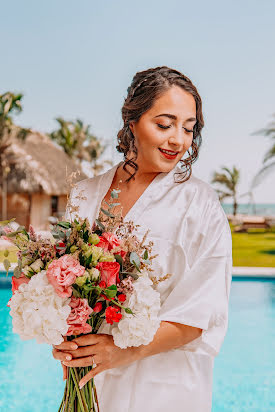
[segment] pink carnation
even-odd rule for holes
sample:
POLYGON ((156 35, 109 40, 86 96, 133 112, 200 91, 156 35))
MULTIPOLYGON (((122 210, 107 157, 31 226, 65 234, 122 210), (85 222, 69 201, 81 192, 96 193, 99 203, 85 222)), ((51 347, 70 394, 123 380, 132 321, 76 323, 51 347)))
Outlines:
POLYGON ((75 283, 76 278, 84 275, 85 267, 81 266, 78 260, 77 260, 72 256, 66 254, 57 260, 53 260, 48 267, 47 272, 47 277, 49 281, 54 287, 57 294, 61 297, 70 297, 72 294, 72 290, 71 285, 75 283))
POLYGON ((71 312, 67 319, 67 324, 69 325, 69 329, 65 335, 66 336, 90 333, 92 331, 92 327, 87 323, 89 316, 94 310, 88 305, 88 300, 85 298, 77 298, 72 296, 70 304, 71 308, 71 312))

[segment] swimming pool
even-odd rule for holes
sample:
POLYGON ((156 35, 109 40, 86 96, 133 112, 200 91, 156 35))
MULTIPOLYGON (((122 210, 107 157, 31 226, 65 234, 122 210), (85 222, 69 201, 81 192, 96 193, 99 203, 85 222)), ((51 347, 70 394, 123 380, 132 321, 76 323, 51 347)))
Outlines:
MULTIPOLYGON (((261 279, 245 280, 234 278, 231 287, 229 323, 228 331, 219 355, 215 359, 213 393, 213 405, 212 412, 270 412, 275 411, 275 374, 274 370, 275 358, 274 343, 275 331, 274 327, 275 307, 275 279, 261 279)), ((0 321, 1 333, 0 356, 0 410, 7 412, 17 410, 21 412, 57 412, 63 394, 65 382, 62 381, 62 369, 60 363, 52 358, 51 346, 45 344, 39 345, 34 341, 21 341, 19 337, 12 332, 12 325, 9 313, 10 309, 6 305, 11 295, 11 290, 3 288, 0 292, 0 321)))

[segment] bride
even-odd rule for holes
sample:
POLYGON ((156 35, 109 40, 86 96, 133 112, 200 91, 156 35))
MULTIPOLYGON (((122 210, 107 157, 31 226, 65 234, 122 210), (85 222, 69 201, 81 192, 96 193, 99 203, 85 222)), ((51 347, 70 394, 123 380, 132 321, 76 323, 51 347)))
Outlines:
POLYGON ((192 165, 198 158, 201 141, 201 131, 204 125, 201 98, 196 88, 188 77, 176 70, 163 66, 137 72, 130 86, 122 109, 123 127, 118 133, 117 151, 124 153, 124 159, 106 172, 98 176, 80 181, 71 192, 71 201, 78 203, 80 217, 87 217, 92 225, 114 188, 120 188, 119 202, 124 220, 130 220, 139 225, 138 233, 141 237, 150 228, 148 240, 153 240, 156 257, 152 262, 155 288, 161 295, 160 326, 151 344, 122 349, 114 345, 109 324, 103 323, 97 335, 88 334, 74 339, 74 343, 65 341, 53 347, 53 356, 62 362, 65 379, 67 367, 96 365, 80 382, 84 384, 94 377, 101 412, 183 412, 210 412, 212 403, 212 385, 214 358, 218 355, 227 330, 232 266, 232 243, 230 227, 215 190, 207 183, 192 174, 192 165), (80 200, 79 192, 86 194, 86 200, 80 200))

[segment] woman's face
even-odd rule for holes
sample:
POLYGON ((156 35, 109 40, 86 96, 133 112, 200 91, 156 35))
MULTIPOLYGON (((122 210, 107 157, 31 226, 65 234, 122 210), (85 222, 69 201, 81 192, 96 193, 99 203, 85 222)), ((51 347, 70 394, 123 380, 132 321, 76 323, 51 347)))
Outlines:
POLYGON ((138 122, 130 122, 129 126, 135 137, 135 144, 138 150, 138 155, 136 163, 143 172, 168 172, 172 170, 192 144, 193 134, 193 129, 196 122, 196 105, 194 97, 180 87, 173 85, 160 97, 156 100, 153 106, 141 116, 138 122), (171 151, 177 154, 169 158, 162 153, 160 149, 171 151))

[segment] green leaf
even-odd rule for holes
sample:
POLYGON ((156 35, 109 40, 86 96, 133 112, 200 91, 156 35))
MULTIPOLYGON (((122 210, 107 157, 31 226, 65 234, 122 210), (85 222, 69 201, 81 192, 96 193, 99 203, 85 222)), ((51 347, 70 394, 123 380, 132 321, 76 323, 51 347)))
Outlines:
POLYGON ((16 220, 16 218, 13 218, 9 220, 0 221, 0 226, 5 226, 11 222, 16 220))
POLYGON ((110 206, 112 207, 120 205, 122 203, 111 203, 110 206))
POLYGON ((117 292, 116 290, 111 290, 105 289, 103 293, 107 296, 107 297, 112 298, 116 296, 117 292))
POLYGON ((20 259, 18 259, 18 267, 21 273, 22 269, 22 260, 20 259))
POLYGON ((105 209, 101 208, 100 209, 101 211, 108 216, 114 218, 115 216, 111 213, 105 209))
POLYGON ((113 290, 117 291, 117 286, 115 285, 112 285, 108 286, 105 290, 109 289, 107 290, 113 290))
POLYGON ((4 256, 7 257, 8 257, 9 253, 10 252, 6 249, 4 252, 4 256))
POLYGON ((118 193, 122 191, 114 189, 113 189, 111 193, 111 197, 114 198, 118 198, 118 193))
POLYGON ((9 260, 8 259, 4 259, 3 264, 6 271, 8 272, 8 271, 11 266, 11 264, 9 260))
POLYGON ((92 256, 93 258, 92 254, 86 259, 85 264, 86 267, 90 267, 90 265, 92 261, 92 256))
POLYGON ((65 221, 60 221, 62 222, 58 222, 57 225, 58 226, 62 227, 63 228, 68 229, 72 226, 71 225, 70 223, 65 221))
POLYGON ((13 277, 14 275, 17 279, 18 278, 21 276, 21 271, 17 265, 14 269, 13 273, 13 277))
POLYGON ((130 308, 124 308, 125 312, 129 314, 134 314, 130 308))
POLYGON ((89 231, 87 229, 83 234, 83 240, 86 242, 88 242, 89 235, 89 231))
POLYGON ((121 271, 123 268, 123 261, 122 256, 118 254, 114 254, 114 256, 116 260, 120 265, 121 267, 121 271))
POLYGON ((148 258, 148 250, 146 249, 144 253, 143 259, 144 258, 146 261, 148 258))
POLYGON ((129 275, 135 280, 137 280, 139 276, 138 275, 131 272, 128 272, 124 271, 126 272, 121 272, 121 274, 125 275, 129 275))
POLYGON ((77 297, 81 298, 81 294, 73 287, 72 288, 73 292, 73 296, 76 297, 77 297))
POLYGON ((95 221, 98 226, 104 231, 105 231, 105 227, 97 218, 95 221))
POLYGON ((130 262, 135 265, 135 266, 139 268, 140 264, 140 259, 136 252, 131 252, 130 257, 130 262))

